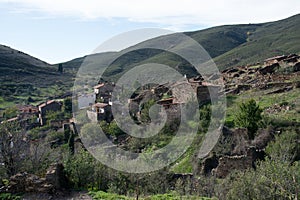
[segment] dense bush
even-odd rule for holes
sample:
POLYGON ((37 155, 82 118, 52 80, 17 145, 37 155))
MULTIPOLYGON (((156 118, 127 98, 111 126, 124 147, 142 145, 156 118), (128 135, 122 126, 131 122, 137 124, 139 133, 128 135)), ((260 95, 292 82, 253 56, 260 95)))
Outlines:
POLYGON ((92 199, 99 200, 97 199, 101 200, 103 199, 110 200, 114 200, 118 199, 119 200, 129 200, 131 199, 127 197, 122 195, 119 195, 111 193, 107 193, 102 191, 97 191, 99 192, 92 192, 88 193, 94 198, 92 199))
POLYGON ((248 132, 249 139, 254 139, 256 131, 258 130, 260 121, 262 120, 262 114, 261 116, 262 110, 253 99, 250 100, 240 105, 235 117, 235 123, 237 127, 240 127, 247 128, 248 132))
POLYGON ((299 139, 299 135, 294 131, 287 131, 276 137, 275 141, 270 143, 267 148, 268 158, 264 161, 258 162, 256 170, 250 170, 243 172, 234 172, 229 176, 223 180, 219 187, 218 197, 221 199, 290 199, 297 199, 300 176, 300 170, 299 172, 300 165, 299 161, 295 161, 294 157, 298 150, 297 140, 299 139))
POLYGON ((19 200, 22 198, 20 196, 9 193, 1 193, 0 195, 0 199, 3 200, 19 200))

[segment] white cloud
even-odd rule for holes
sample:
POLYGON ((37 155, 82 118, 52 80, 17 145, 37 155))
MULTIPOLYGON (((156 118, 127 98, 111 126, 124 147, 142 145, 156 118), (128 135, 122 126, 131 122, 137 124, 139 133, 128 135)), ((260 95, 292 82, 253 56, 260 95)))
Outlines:
POLYGON ((263 1, 259 0, 244 1, 238 0, 211 0, 207 1, 197 0, 112 0, 25 0, 0 0, 0 2, 13 3, 14 9, 30 12, 39 12, 43 15, 53 16, 57 17, 66 16, 76 17, 82 19, 90 19, 105 18, 109 19, 116 18, 124 18, 131 21, 138 22, 146 22, 155 23, 171 27, 183 27, 187 25, 204 25, 208 26, 224 24, 243 23, 254 23, 263 22, 281 19, 290 16, 299 12, 300 0, 267 0, 263 1))

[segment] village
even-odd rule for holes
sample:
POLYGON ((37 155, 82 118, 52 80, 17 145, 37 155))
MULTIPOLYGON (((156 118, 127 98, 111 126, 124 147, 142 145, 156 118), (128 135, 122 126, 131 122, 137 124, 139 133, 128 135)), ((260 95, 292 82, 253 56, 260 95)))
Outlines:
MULTIPOLYGON (((220 75, 214 74, 207 77, 198 76, 190 78, 185 77, 181 80, 171 83, 166 83, 149 87, 141 87, 136 91, 132 95, 128 102, 129 111, 132 118, 141 121, 142 104, 152 100, 166 109, 169 121, 174 120, 178 114, 179 105, 185 103, 189 100, 189 95, 184 93, 186 87, 191 87, 197 95, 197 99, 200 106, 209 103, 211 96, 226 95, 237 95, 242 92, 252 89, 258 89, 263 90, 273 88, 272 93, 276 93, 290 90, 294 87, 299 88, 300 84, 299 81, 289 81, 296 80, 300 70, 300 56, 293 54, 286 56, 278 56, 266 59, 263 64, 230 68, 222 71, 220 75), (279 70, 281 73, 274 73, 279 70), (286 73, 282 73, 285 69, 286 73)), ((86 110, 86 116, 92 122, 97 122, 104 121, 108 123, 113 121, 112 107, 114 103, 112 99, 115 83, 101 80, 98 84, 93 87, 93 92, 86 94, 79 94, 75 97, 77 110, 86 110)), ((67 125, 76 123, 76 120, 70 114, 70 118, 52 119, 47 121, 47 114, 55 112, 61 112, 65 101, 52 99, 44 102, 36 106, 30 105, 16 105, 18 116, 5 120, 8 122, 18 121, 28 130, 36 127, 48 125, 57 129, 63 128, 67 123, 67 125)), ((72 106, 71 97, 66 97, 70 99, 68 107, 72 106)), ((68 112, 72 112, 71 107, 68 112)), ((271 112, 269 108, 268 112, 271 112)))
MULTIPOLYGON (((139 120, 141 109, 140 105, 152 99, 159 104, 164 106, 167 110, 171 110, 179 105, 188 101, 188 95, 184 94, 185 88, 190 85, 196 94, 200 106, 211 101, 209 96, 235 94, 255 88, 260 89, 274 88, 274 93, 282 91, 287 91, 295 87, 299 87, 299 82, 287 81, 296 79, 300 70, 300 56, 294 54, 286 56, 278 56, 266 59, 262 65, 260 64, 248 66, 243 66, 231 68, 222 71, 220 75, 214 74, 207 77, 198 76, 190 78, 184 78, 176 82, 163 84, 150 87, 142 87, 136 92, 132 96, 128 101, 131 115, 139 120), (274 72, 280 70, 286 70, 287 74, 277 73, 274 72), (221 88, 224 84, 225 88, 221 88)), ((115 85, 113 82, 103 81, 93 87, 93 93, 81 94, 75 96, 79 110, 83 109, 87 109, 87 116, 93 122, 105 120, 109 124, 113 119, 111 111, 111 106, 113 106, 112 95, 115 85)), ((19 115, 6 121, 20 121, 29 129, 38 126, 43 126, 47 124, 46 113, 62 111, 63 101, 52 99, 44 102, 36 106, 30 105, 16 105, 19 115)), ((51 120, 51 125, 59 128, 63 127, 64 123, 74 122, 71 116, 71 119, 55 120, 51 120)))
MULTIPOLYGON (((300 87, 300 80, 298 80, 300 69, 300 56, 295 54, 286 56, 278 56, 267 59, 261 64, 230 68, 222 71, 220 75, 216 74, 212 74, 207 77, 197 76, 189 78, 183 77, 182 79, 172 83, 167 82, 163 84, 138 88, 131 96, 127 103, 131 117, 137 123, 148 123, 143 114, 145 107, 145 103, 152 101, 162 106, 165 110, 167 114, 168 123, 171 124, 180 118, 180 105, 185 103, 189 100, 189 96, 184 92, 186 87, 191 87, 196 94, 200 108, 210 103, 212 95, 218 96, 235 95, 239 95, 249 90, 267 90, 275 94, 289 91, 300 87)), ((272 140, 275 129, 260 130, 257 138, 250 140, 245 128, 232 129, 225 126, 218 129, 221 136, 217 145, 194 169, 194 173, 175 173, 173 177, 182 178, 185 182, 190 181, 197 175, 214 176, 218 178, 224 178, 234 170, 244 170, 257 167, 255 163, 259 160, 263 160, 266 155, 265 150, 268 142, 272 140), (226 147, 228 152, 224 154, 226 147)), ((43 128, 52 129, 67 134, 69 138, 67 141, 71 152, 79 152, 84 146, 80 138, 79 130, 82 124, 72 115, 72 100, 70 96, 60 100, 54 99, 48 100, 36 106, 30 105, 16 105, 18 116, 0 122, 3 123, 10 123, 19 122, 23 128, 29 132, 36 128, 43 128), (60 116, 54 113, 60 113, 68 111, 69 115, 60 116)), ((115 123, 112 111, 112 107, 120 102, 113 101, 113 92, 116 86, 114 82, 101 81, 93 87, 93 92, 85 94, 79 94, 75 96, 76 108, 73 108, 78 111, 83 112, 88 122, 104 124, 110 124, 115 123)), ((40 179, 36 178, 36 181, 30 182, 32 175, 25 174, 12 178, 16 184, 11 186, 9 191, 18 192, 18 185, 22 182, 21 179, 28 179, 27 184, 36 185, 31 187, 31 192, 39 191, 46 192, 62 186, 53 184, 51 181, 57 175, 61 179, 65 179, 62 170, 62 166, 58 164, 51 167, 47 173, 48 179, 42 179, 44 186, 38 189, 40 179), (53 187, 48 188, 49 180, 53 187)), ((266 109, 265 112, 272 113, 291 109, 286 105, 275 105, 266 109)), ((125 141, 129 138, 125 134, 114 136, 114 141, 121 143, 116 145, 124 146, 125 141)), ((53 149, 64 143, 58 137, 53 140, 49 141, 53 149)), ((40 140, 31 138, 33 147, 40 140)), ((112 137, 108 134, 111 140, 112 137)))

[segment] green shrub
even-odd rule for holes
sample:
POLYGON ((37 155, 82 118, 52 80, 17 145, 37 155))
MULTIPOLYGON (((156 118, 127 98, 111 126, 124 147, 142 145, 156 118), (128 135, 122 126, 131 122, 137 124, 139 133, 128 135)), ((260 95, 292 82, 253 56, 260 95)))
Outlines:
POLYGON ((144 198, 144 200, 212 200, 213 198, 202 197, 196 196, 179 196, 178 194, 174 193, 170 193, 168 194, 159 194, 144 198))
POLYGON ((108 200, 129 200, 131 199, 125 196, 111 193, 108 193, 101 191, 94 192, 92 191, 88 193, 94 198, 92 199, 98 200, 96 199, 101 200, 105 200, 103 199, 108 200))
POLYGON ((53 141, 57 141, 56 140, 60 142, 64 141, 64 134, 65 133, 61 132, 54 131, 52 132, 47 135, 47 139, 49 142, 53 141))
POLYGON ((249 139, 254 139, 256 131, 258 130, 259 124, 262 119, 262 110, 259 106, 255 101, 255 100, 252 99, 240 105, 235 117, 235 123, 237 127, 240 127, 247 128, 248 132, 249 139))
POLYGON ((3 193, 1 194, 0 195, 0 199, 3 200, 19 200, 22 198, 20 196, 11 194, 12 193, 3 193))
POLYGON ((219 194, 224 196, 218 196, 222 199, 291 199, 295 199, 298 193, 299 181, 300 180, 299 161, 292 161, 299 159, 295 159, 295 155, 300 152, 296 142, 299 137, 296 131, 284 131, 281 135, 276 137, 276 140, 268 145, 266 149, 268 156, 265 161, 262 161, 257 164, 256 170, 250 170, 243 172, 233 173, 225 179, 223 181, 220 188, 222 188, 219 194))

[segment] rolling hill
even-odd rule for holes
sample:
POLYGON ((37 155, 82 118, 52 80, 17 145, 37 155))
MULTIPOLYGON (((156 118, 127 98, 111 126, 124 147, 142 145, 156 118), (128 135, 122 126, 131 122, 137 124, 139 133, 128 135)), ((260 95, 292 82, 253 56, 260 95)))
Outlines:
MULTIPOLYGON (((259 24, 228 25, 209 28, 204 30, 189 32, 184 33, 197 41, 209 54, 220 70, 230 67, 241 65, 254 64, 272 56, 285 54, 300 53, 300 14, 278 21, 259 24)), ((175 68, 182 73, 194 76, 196 72, 188 62, 178 56, 168 52, 150 49, 139 49, 139 47, 146 46, 151 46, 152 43, 159 42, 163 42, 172 46, 174 42, 172 42, 172 35, 166 35, 146 41, 124 50, 115 54, 124 54, 111 64, 105 74, 110 79, 116 79, 122 74, 138 64, 149 63, 149 62, 165 64, 175 68)), ((75 66, 79 67, 85 57, 65 63, 65 65, 74 67, 75 66)))
POLYGON ((221 55, 214 57, 214 60, 219 67, 224 69, 224 68, 236 65, 241 65, 250 64, 254 63, 259 62, 269 57, 285 54, 298 53, 300 52, 300 14, 290 17, 290 18, 274 22, 267 23, 256 25, 247 25, 250 26, 255 26, 255 29, 247 31, 247 41, 232 49, 221 55))
MULTIPOLYGON (((163 42, 170 46, 174 43, 174 39, 173 35, 166 35, 143 42, 120 52, 111 52, 92 55, 74 59, 68 62, 63 63, 64 73, 60 73, 56 70, 58 65, 51 65, 38 59, 19 51, 6 46, 0 45, 0 109, 10 106, 16 103, 26 103, 30 96, 36 103, 49 97, 53 97, 66 92, 72 87, 74 78, 79 68, 87 57, 91 70, 96 70, 99 66, 97 62, 100 59, 108 59, 115 56, 122 55, 111 64, 104 74, 107 79, 114 80, 118 79, 122 74, 139 64, 150 62, 165 64, 175 68, 183 74, 193 77, 197 73, 190 63, 179 56, 171 53, 159 50, 143 48, 138 48, 156 42, 163 42)), ((257 24, 229 25, 214 27, 199 31, 187 32, 185 34, 191 37, 203 46, 216 63, 220 70, 230 67, 240 65, 245 65, 260 62, 267 58, 277 55, 296 53, 300 53, 300 14, 279 21, 257 24)))
POLYGON ((0 109, 3 109, 7 107, 12 106, 17 103, 21 104, 28 103, 28 99, 32 103, 38 103, 52 96, 54 96, 65 91, 69 90, 72 85, 72 80, 73 74, 67 71, 62 74, 57 71, 57 66, 53 66, 47 63, 22 52, 0 44, 0 109))

